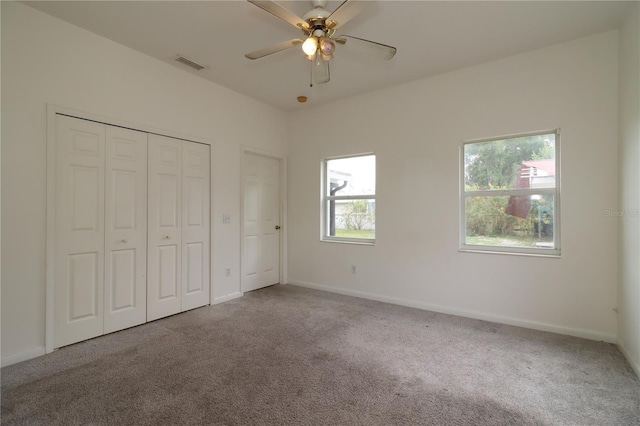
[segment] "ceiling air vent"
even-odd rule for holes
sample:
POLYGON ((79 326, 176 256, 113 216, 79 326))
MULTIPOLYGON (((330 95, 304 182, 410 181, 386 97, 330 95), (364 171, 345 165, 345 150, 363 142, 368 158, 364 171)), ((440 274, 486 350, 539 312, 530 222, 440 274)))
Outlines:
POLYGON ((205 68, 207 68, 206 67, 188 59, 182 56, 177 56, 175 59, 176 61, 196 70, 197 71, 199 71, 205 68))

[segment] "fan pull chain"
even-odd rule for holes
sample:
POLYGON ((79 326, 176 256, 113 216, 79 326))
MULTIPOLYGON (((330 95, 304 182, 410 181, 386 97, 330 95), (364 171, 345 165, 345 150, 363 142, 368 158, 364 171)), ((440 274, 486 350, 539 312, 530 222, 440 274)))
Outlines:
POLYGON ((313 66, 314 68, 316 61, 317 56, 318 58, 318 54, 316 51, 315 56, 316 57, 309 61, 310 63, 310 85, 311 89, 313 86, 314 80, 313 82, 314 75, 314 71, 313 66))

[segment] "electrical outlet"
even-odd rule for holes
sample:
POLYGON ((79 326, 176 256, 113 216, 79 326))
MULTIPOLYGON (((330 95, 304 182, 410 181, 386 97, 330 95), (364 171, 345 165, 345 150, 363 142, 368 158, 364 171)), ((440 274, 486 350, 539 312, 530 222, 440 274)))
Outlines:
POLYGON ((355 265, 351 265, 351 272, 352 274, 356 274, 356 267, 355 265))
POLYGON ((227 267, 225 270, 225 275, 227 276, 231 276, 231 268, 227 267))
POLYGON ((223 224, 229 224, 231 222, 230 215, 228 214, 223 214, 223 224))

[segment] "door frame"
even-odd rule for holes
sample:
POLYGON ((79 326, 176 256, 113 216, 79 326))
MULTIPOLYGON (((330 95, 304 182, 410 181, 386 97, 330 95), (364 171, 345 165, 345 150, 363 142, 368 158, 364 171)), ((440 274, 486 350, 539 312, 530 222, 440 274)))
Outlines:
POLYGON ((214 161, 215 141, 164 129, 160 129, 150 126, 110 117, 99 115, 54 104, 46 104, 46 111, 47 116, 46 125, 46 174, 47 178, 46 199, 46 257, 45 280, 45 353, 51 353, 54 349, 54 335, 55 331, 54 322, 55 298, 55 251, 56 245, 55 236, 56 178, 56 114, 64 115, 84 120, 93 121, 117 127, 121 127, 133 130, 209 145, 210 149, 210 226, 209 247, 210 253, 209 260, 210 264, 209 279, 209 305, 214 299, 214 242, 215 226, 216 222, 213 218, 214 210, 214 161))
POLYGON ((250 154, 270 158, 276 160, 279 164, 280 179, 279 192, 280 196, 279 203, 279 220, 281 228, 279 247, 279 284, 286 284, 288 280, 287 242, 288 238, 287 213, 287 157, 259 148, 245 145, 241 145, 240 191, 240 262, 239 281, 240 293, 244 295, 243 280, 243 267, 245 250, 244 235, 244 197, 245 189, 244 178, 246 170, 245 158, 246 154, 250 154))

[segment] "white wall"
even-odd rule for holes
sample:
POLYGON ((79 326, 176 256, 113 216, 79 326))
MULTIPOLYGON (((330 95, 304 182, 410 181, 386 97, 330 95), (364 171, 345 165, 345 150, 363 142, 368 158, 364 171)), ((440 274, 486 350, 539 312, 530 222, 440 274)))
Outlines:
POLYGON ((619 315, 618 336, 618 344, 638 375, 640 375, 640 220, 635 214, 640 208, 640 173, 639 169, 640 159, 640 4, 636 2, 627 17, 620 31, 620 180, 620 210, 626 213, 618 219, 620 228, 620 268, 621 274, 618 292, 619 315))
MULTIPOLYGON (((1 225, 2 221, 1 219, 2 213, 1 215, 2 210, 1 205, 1 185, 2 181, 1 174, 2 176, 1 169, 2 171, 1 162, 2 164, 1 157, 0 153, 0 242, 1 240, 1 230, 2 226, 1 225)), ((1 310, 2 312, 1 305, 2 305, 1 300, 2 300, 1 295, 1 290, 2 286, 1 281, 1 272, 0 274, 0 331, 2 323, 1 318, 1 310)), ((2 124, 0 119, 0 152, 1 154, 2 124)), ((2 344, 1 333, 0 336, 0 355, 2 352, 2 344)), ((1 263, 2 265, 1 256, 1 243, 0 246, 0 271, 1 269, 1 263)), ((0 6, 0 21, 1 23, 2 14, 1 12, 2 8, 0 6)), ((0 82, 1 80, 1 59, 0 57, 0 82)), ((0 118, 2 115, 2 108, 0 102, 0 118)), ((1 31, 0 34, 0 45, 1 47, 2 40, 1 31)), ((1 92, 2 92, 0 83, 0 100, 1 98, 1 92)))
POLYGON ((45 342, 45 330, 46 104, 50 103, 159 129, 213 141, 214 207, 212 214, 214 230, 214 297, 219 298, 239 292, 240 145, 253 145, 276 154, 285 154, 288 137, 286 115, 278 110, 166 64, 20 4, 9 2, 2 2, 2 247, 2 358, 4 364, 42 353, 45 342), (232 221, 230 225, 221 225, 223 213, 230 213, 232 221), (232 277, 225 277, 223 269, 228 266, 232 268, 232 277))
POLYGON ((617 230, 617 220, 604 216, 605 209, 615 209, 618 204, 617 166, 618 154, 617 32, 614 31, 356 97, 292 114, 290 124, 292 135, 289 150, 289 282, 354 295, 608 341, 616 340, 617 230), (462 140, 557 128, 562 128, 562 255, 561 259, 459 252, 459 147, 462 140), (377 153, 376 245, 364 246, 320 242, 320 164, 322 157, 371 152, 377 153), (351 274, 351 264, 357 265, 357 274, 351 274))

